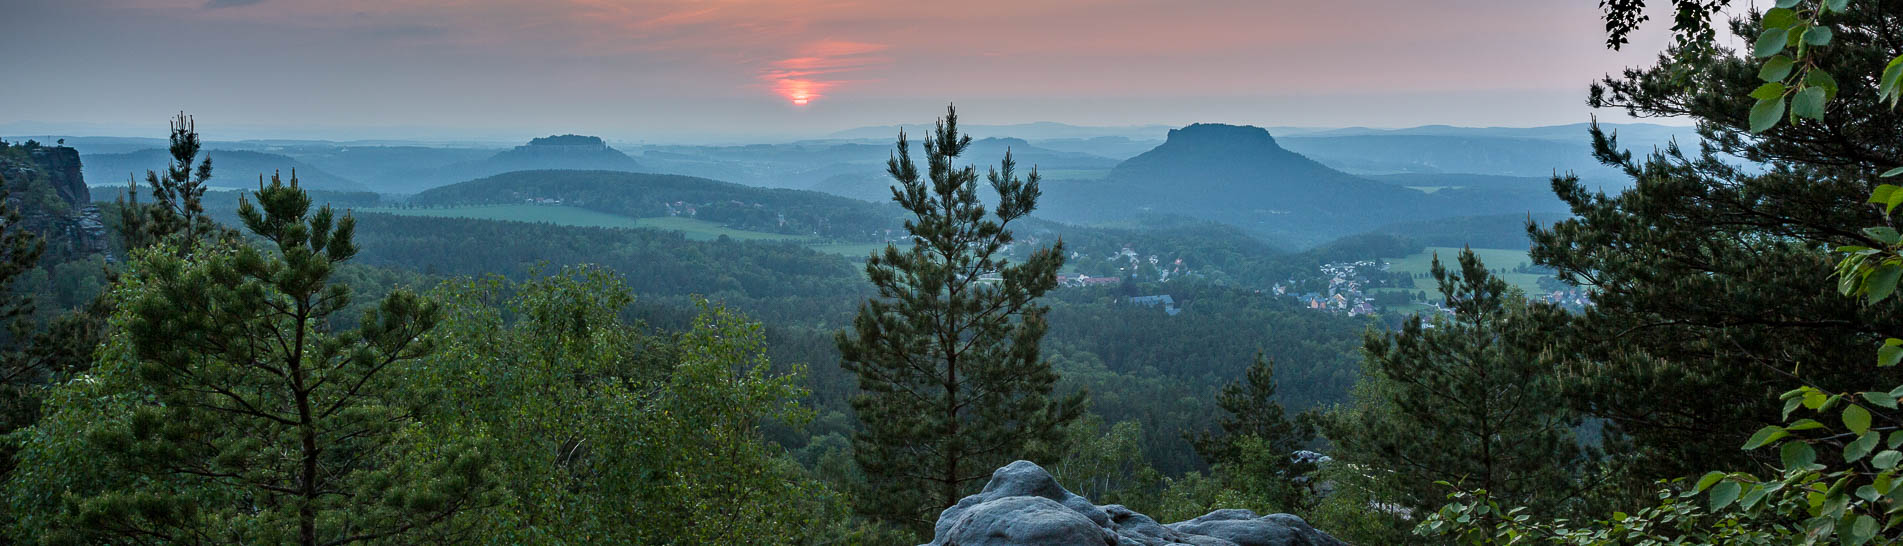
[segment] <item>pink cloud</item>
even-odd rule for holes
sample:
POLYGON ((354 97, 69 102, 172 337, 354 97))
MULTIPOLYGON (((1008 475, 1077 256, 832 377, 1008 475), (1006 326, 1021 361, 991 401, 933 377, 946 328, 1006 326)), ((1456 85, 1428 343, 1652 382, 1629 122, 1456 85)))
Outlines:
POLYGON ((890 63, 891 58, 875 55, 888 48, 882 44, 836 40, 822 40, 803 45, 795 56, 774 61, 759 74, 759 78, 772 91, 796 105, 805 105, 824 96, 826 92, 845 84, 863 80, 849 79, 846 75, 874 69, 890 63))
POLYGON ((859 95, 888 97, 1240 96, 1373 90, 1451 91, 1476 88, 1566 88, 1627 64, 1596 45, 1604 38, 1591 3, 1528 2, 1524 0, 1462 0, 1457 2, 1395 2, 1394 0, 1332 0, 1326 3, 1257 0, 967 0, 951 11, 937 5, 873 0, 264 0, 239 9, 202 10, 207 0, 121 0, 136 8, 197 12, 199 18, 360 33, 355 35, 392 36, 387 51, 436 50, 443 56, 533 72, 568 67, 582 78, 614 81, 616 69, 647 87, 697 97, 713 93, 771 94, 791 101, 838 93, 849 86, 859 95), (362 34, 371 25, 400 29, 429 28, 432 32, 362 34))

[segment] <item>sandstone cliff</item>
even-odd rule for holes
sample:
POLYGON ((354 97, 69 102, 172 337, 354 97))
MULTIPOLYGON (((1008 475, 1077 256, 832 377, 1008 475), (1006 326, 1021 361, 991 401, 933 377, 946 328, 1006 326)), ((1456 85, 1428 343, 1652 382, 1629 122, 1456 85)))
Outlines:
POLYGON ((15 145, 0 145, 0 178, 5 180, 11 204, 21 209, 23 224, 46 239, 48 253, 54 255, 72 255, 102 252, 107 249, 107 233, 98 208, 93 205, 90 193, 81 173, 81 165, 78 150, 63 146, 15 145))

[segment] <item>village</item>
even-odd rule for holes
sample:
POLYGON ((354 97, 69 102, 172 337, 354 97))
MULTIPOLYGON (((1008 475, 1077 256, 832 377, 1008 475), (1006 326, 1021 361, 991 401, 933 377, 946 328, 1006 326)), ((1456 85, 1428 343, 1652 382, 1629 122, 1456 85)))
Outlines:
MULTIPOLYGON (((1327 263, 1319 266, 1320 277, 1301 281, 1291 279, 1285 283, 1275 283, 1270 290, 1277 296, 1292 297, 1308 309, 1357 316, 1369 315, 1378 311, 1377 298, 1368 291, 1376 287, 1401 288, 1389 273, 1387 263, 1377 260, 1327 263)), ((1412 288, 1412 278, 1404 276, 1406 288, 1412 288)), ((1404 303, 1411 298, 1401 292, 1399 299, 1404 303)), ((1384 303, 1394 300, 1394 295, 1381 298, 1384 303)))

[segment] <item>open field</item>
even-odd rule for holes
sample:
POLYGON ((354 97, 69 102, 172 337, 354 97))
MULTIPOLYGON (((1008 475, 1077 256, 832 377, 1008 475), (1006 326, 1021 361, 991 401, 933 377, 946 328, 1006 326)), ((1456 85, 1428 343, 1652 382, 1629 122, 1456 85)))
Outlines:
POLYGON ((723 234, 735 240, 770 240, 800 242, 815 241, 815 237, 752 231, 728 228, 716 223, 692 218, 676 217, 651 217, 637 219, 637 227, 652 229, 658 229, 683 232, 690 240, 714 240, 723 234))
MULTIPOLYGON (((1521 265, 1531 265, 1532 261, 1526 250, 1496 249, 1483 249, 1477 248, 1473 250, 1486 267, 1511 284, 1518 287, 1530 296, 1542 293, 1537 281, 1544 275, 1518 273, 1511 271, 1521 265)), ((1453 247, 1428 247, 1419 253, 1390 261, 1390 271, 1413 273, 1424 276, 1430 272, 1432 260, 1437 252, 1445 267, 1457 271, 1459 255, 1462 249, 1453 247)), ((1430 301, 1438 300, 1441 296, 1431 277, 1415 279, 1416 287, 1413 292, 1425 291, 1430 301)))
POLYGON ((679 231, 692 240, 713 240, 722 235, 738 240, 779 240, 801 242, 811 240, 811 237, 761 232, 727 228, 717 223, 690 218, 672 217, 635 218, 574 207, 554 205, 509 204, 505 205, 484 205, 441 208, 375 208, 359 209, 363 212, 416 216, 465 218, 543 223, 581 227, 638 228, 679 231))

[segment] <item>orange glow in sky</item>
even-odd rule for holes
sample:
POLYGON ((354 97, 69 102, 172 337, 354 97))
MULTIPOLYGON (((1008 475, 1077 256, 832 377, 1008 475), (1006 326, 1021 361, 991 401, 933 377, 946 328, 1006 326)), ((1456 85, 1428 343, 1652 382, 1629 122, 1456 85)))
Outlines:
POLYGON ((773 91, 795 105, 805 105, 822 96, 820 91, 831 87, 834 82, 818 82, 806 79, 786 77, 772 82, 773 86, 773 91))
POLYGON ((823 40, 807 44, 800 48, 797 55, 776 61, 760 74, 760 79, 775 93, 797 106, 804 106, 825 96, 826 92, 841 85, 861 81, 847 78, 850 74, 863 72, 886 64, 890 60, 872 54, 884 49, 885 45, 831 40, 823 40))
MULTIPOLYGON (((36 76, 6 81, 7 100, 0 99, 0 132, 54 135, 53 122, 118 126, 178 108, 206 117, 301 131, 350 126, 455 128, 487 135, 485 127, 588 129, 609 136, 619 127, 678 130, 805 131, 916 121, 953 99, 995 123, 1051 121, 1090 125, 1183 124, 1199 121, 1323 127, 1439 124, 1521 126, 1584 122, 1592 112, 1579 97, 1601 76, 1652 63, 1670 41, 1671 2, 1649 2, 1650 24, 1622 52, 1607 51, 1599 6, 1586 1, 1466 0, 1447 2, 1376 0, 1171 2, 1159 0, 967 0, 956 4, 855 0, 99 0, 29 2, 0 0, 0 50, 16 52, 1 67, 36 76), (322 82, 255 77, 259 63, 296 73, 320 73, 322 82), (165 71, 167 59, 204 55, 203 72, 165 71), (127 79, 155 82, 131 96, 118 83, 127 79)), ((1609 120, 1627 118, 1617 108, 1599 111, 1609 120)), ((1740 1, 1726 15, 1748 14, 1740 1)))

